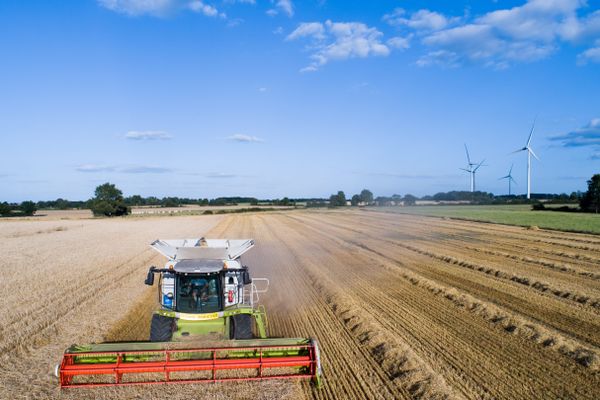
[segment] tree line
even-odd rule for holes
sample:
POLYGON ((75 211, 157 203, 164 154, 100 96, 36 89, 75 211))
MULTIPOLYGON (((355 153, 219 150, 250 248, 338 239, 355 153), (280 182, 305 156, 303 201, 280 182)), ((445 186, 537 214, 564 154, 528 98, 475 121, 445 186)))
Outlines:
MULTIPOLYGON (((389 206, 397 205, 410 206, 415 205, 417 200, 439 202, 461 202, 484 205, 491 204, 523 204, 534 203, 533 210, 545 210, 568 211, 600 213, 600 174, 595 174, 587 183, 589 189, 585 192, 573 192, 569 195, 565 193, 559 194, 531 194, 531 201, 523 195, 503 195, 497 196, 492 193, 477 191, 473 192, 467 191, 453 191, 437 193, 419 198, 411 194, 401 195, 395 194, 391 196, 380 196, 373 198, 373 193, 365 188, 360 194, 353 195, 349 205, 354 206, 366 205, 389 206), (547 208, 539 201, 543 199, 546 204, 578 203, 579 208, 562 207, 558 208, 547 208)), ((343 191, 339 191, 329 197, 328 207, 338 207, 347 206, 348 202, 343 191)))
MULTIPOLYGON (((262 200, 252 197, 220 197, 213 199, 204 199, 172 197, 143 197, 139 195, 124 197, 122 191, 113 184, 106 183, 97 187, 92 198, 86 201, 72 201, 60 198, 52 201, 24 201, 20 204, 14 203, 0 202, 0 216, 31 216, 39 209, 61 209, 84 208, 91 209, 96 216, 117 216, 130 214, 132 206, 180 207, 184 205, 197 204, 203 206, 231 206, 243 203, 248 203, 253 206, 264 205, 287 206, 295 206, 299 203, 305 203, 307 208, 318 207, 370 206, 415 205, 418 200, 439 202, 448 201, 463 201, 472 204, 507 204, 530 203, 523 195, 499 196, 486 192, 454 191, 437 193, 431 196, 418 197, 411 194, 374 197, 372 191, 365 189, 347 199, 343 190, 331 195, 329 199, 315 198, 302 198, 294 199, 286 197, 280 199, 262 200)), ((569 195, 565 194, 532 194, 532 201, 543 199, 547 203, 578 203, 580 208, 570 208, 564 211, 578 211, 600 213, 600 174, 595 174, 587 182, 589 189, 585 192, 573 192, 569 195)), ((542 210, 547 209, 542 205, 535 205, 534 209, 542 210)))

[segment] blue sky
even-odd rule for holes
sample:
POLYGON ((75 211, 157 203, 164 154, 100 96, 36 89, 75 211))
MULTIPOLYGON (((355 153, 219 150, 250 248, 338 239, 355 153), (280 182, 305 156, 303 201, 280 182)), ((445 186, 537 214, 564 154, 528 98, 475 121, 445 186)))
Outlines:
POLYGON ((568 192, 586 189, 586 179, 600 171, 600 10, 599 1, 560 0, 449 2, 438 1, 220 0, 109 0, 35 1, 8 0, 0 2, 0 200, 88 199, 97 185, 110 180, 128 195, 210 197, 245 194, 262 198, 324 196, 341 189, 350 195, 368 187, 377 195, 412 193, 418 195, 470 188, 463 145, 468 144, 473 160, 487 159, 477 176, 477 189, 504 194, 507 182, 498 180, 514 164, 515 191, 526 191, 526 155, 508 153, 525 145, 533 119, 538 116, 531 146, 542 161, 533 161, 532 192, 568 192))

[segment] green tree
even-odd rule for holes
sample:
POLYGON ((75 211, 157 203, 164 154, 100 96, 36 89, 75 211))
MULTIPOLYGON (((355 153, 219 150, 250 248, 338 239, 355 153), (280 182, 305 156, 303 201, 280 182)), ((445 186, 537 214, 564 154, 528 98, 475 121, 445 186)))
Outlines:
POLYGON ((360 194, 361 201, 367 204, 367 205, 372 203, 373 201, 373 194, 370 190, 366 189, 363 189, 360 194))
POLYGON ((20 206, 20 209, 23 215, 30 216, 34 214, 37 209, 36 203, 32 201, 23 201, 20 206))
POLYGON ((343 191, 338 191, 338 193, 336 194, 332 194, 329 199, 329 207, 345 206, 346 204, 346 199, 345 195, 343 191))
POLYGON ((337 205, 337 195, 333 194, 332 194, 329 199, 329 207, 336 207, 337 205))
POLYGON ((583 196, 580 202, 580 206, 582 210, 589 212, 600 213, 600 174, 594 174, 588 182, 588 190, 583 196))
POLYGON ((144 205, 144 199, 139 195, 133 195, 128 198, 129 205, 130 204, 134 206, 139 206, 144 205))
POLYGON ((161 201, 162 208, 163 207, 180 207, 181 205, 179 199, 175 197, 164 197, 161 201))
POLYGON ((352 196, 351 201, 351 205, 353 206, 357 206, 361 201, 361 196, 357 194, 356 194, 352 196))
POLYGON ((0 215, 3 216, 9 216, 12 212, 10 205, 6 202, 2 202, 1 204, 0 202, 0 215))
POLYGON ((416 203, 417 197, 413 195, 409 194, 406 194, 403 199, 404 205, 409 206, 415 205, 416 203))
POLYGON ((90 200, 90 208, 95 216, 119 216, 128 214, 132 211, 124 202, 122 191, 117 188, 114 184, 106 183, 99 186, 95 189, 95 197, 90 200))
POLYGON ((59 198, 55 200, 54 208, 61 210, 65 210, 68 209, 70 205, 69 204, 68 200, 62 199, 63 198, 59 198))

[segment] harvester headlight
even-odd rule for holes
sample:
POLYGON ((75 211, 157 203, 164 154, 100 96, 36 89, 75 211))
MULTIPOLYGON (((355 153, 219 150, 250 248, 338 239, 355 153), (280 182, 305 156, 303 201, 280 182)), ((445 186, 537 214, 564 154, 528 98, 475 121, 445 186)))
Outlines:
POLYGON ((173 293, 168 293, 167 296, 170 300, 171 299, 173 298, 173 293))

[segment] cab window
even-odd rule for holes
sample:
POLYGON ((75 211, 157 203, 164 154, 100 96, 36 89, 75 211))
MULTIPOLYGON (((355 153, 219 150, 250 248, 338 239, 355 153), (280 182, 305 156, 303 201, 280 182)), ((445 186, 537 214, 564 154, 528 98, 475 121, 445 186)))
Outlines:
POLYGON ((219 295, 219 274, 206 274, 200 275, 188 274, 178 275, 177 306, 177 311, 188 313, 206 313, 221 311, 221 299, 219 295))

